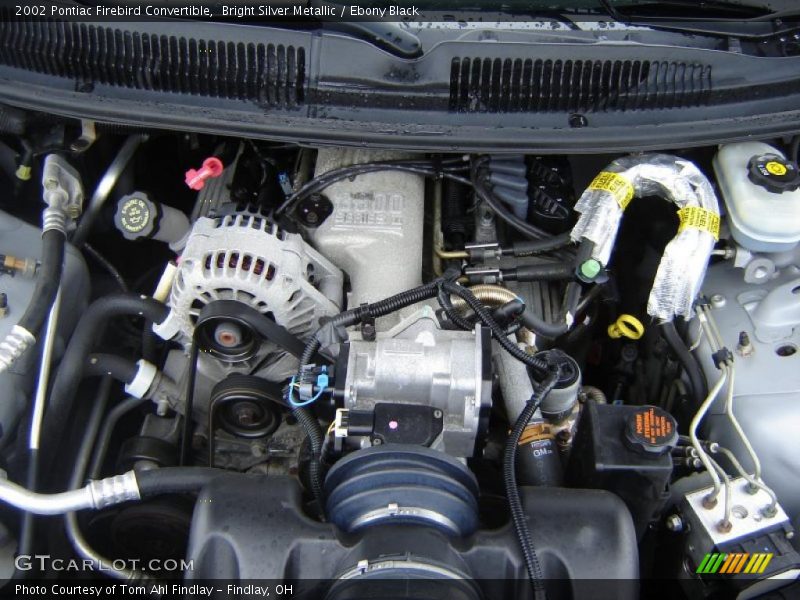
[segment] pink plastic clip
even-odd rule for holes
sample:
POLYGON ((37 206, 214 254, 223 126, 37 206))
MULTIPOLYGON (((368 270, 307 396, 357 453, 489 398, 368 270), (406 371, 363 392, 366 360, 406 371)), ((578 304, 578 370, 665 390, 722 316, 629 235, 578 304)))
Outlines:
POLYGON ((204 186, 207 179, 211 178, 215 178, 221 175, 224 169, 223 163, 217 157, 209 157, 203 161, 202 167, 199 170, 193 169, 188 170, 185 175, 185 182, 190 189, 195 190, 201 190, 204 186))

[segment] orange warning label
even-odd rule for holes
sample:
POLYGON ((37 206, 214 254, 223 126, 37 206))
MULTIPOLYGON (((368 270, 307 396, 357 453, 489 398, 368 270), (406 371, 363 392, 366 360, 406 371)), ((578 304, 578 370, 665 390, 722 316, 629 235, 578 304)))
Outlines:
POLYGON ((648 443, 653 445, 660 444, 669 439, 673 432, 673 423, 664 415, 656 415, 654 406, 647 410, 636 414, 636 433, 646 439, 648 443))

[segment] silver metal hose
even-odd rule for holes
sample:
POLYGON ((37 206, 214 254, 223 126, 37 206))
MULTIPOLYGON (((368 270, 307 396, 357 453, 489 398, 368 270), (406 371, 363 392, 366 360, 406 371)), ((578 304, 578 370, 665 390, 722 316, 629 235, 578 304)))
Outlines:
MULTIPOLYGON (((515 293, 507 288, 498 285, 484 284, 471 286, 469 289, 481 303, 490 306, 501 306, 519 298, 515 293)), ((467 306, 466 302, 461 298, 456 296, 451 299, 454 310, 463 311, 467 306)))
POLYGON ((134 470, 123 474, 94 481, 79 489, 53 494, 36 493, 6 479, 0 480, 0 501, 21 510, 41 515, 57 515, 79 510, 98 509, 128 501, 141 499, 134 470))
POLYGON ((42 351, 29 436, 29 449, 35 451, 39 449, 42 423, 49 385, 52 360, 59 318, 62 293, 59 288, 48 317, 42 351))

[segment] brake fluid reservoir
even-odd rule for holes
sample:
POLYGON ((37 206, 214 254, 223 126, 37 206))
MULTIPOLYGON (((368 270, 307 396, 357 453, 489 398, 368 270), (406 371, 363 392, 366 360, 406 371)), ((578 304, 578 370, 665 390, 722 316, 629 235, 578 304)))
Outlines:
POLYGON ((780 252, 792 249, 800 240, 800 178, 797 167, 778 150, 768 144, 757 142, 744 142, 725 145, 721 147, 714 159, 713 164, 722 197, 728 210, 728 219, 733 237, 740 245, 752 251, 763 252, 780 252))

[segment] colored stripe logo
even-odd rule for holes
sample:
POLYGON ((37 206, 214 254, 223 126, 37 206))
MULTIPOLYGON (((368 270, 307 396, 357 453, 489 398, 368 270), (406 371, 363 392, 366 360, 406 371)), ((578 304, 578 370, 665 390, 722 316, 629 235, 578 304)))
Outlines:
POLYGON ((695 573, 702 574, 763 574, 773 557, 773 553, 708 553, 704 558, 698 567, 695 573))

